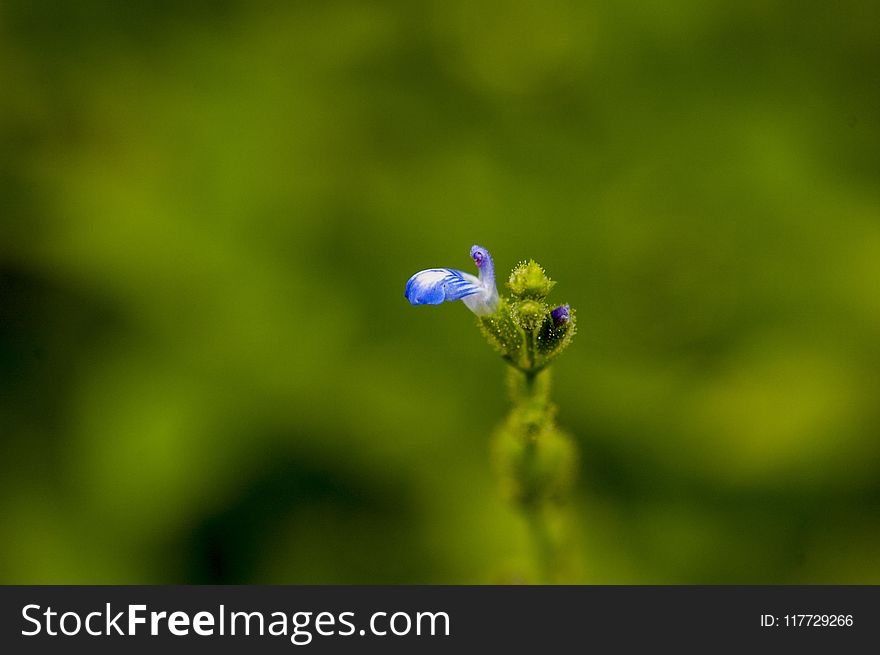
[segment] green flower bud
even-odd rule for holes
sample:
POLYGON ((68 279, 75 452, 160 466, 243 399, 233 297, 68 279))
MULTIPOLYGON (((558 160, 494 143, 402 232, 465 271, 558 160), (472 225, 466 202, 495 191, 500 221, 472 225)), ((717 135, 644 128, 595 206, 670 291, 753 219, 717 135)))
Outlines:
POLYGON ((512 272, 508 281, 507 285, 513 295, 519 299, 530 299, 543 300, 550 292, 555 283, 546 274, 542 267, 533 260, 526 262, 521 262, 512 272))
POLYGON ((548 316, 548 308, 544 303, 534 300, 524 300, 513 305, 512 315, 515 322, 524 330, 528 332, 531 332, 540 327, 548 316))

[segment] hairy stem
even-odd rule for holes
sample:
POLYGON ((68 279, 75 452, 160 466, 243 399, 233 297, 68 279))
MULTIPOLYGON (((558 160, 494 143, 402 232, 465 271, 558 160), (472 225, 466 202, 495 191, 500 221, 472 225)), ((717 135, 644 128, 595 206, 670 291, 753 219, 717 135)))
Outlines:
POLYGON ((546 517, 541 506, 533 505, 524 508, 524 513, 531 539, 536 562, 536 568, 538 577, 537 582, 541 584, 550 584, 557 580, 556 567, 557 549, 547 525, 546 517))
POLYGON ((548 528, 545 507, 546 502, 540 449, 544 446, 541 439, 553 425, 552 411, 549 399, 549 371, 538 372, 530 370, 522 372, 512 372, 516 379, 512 380, 514 405, 511 411, 519 419, 510 422, 519 426, 517 438, 521 441, 522 447, 519 470, 522 492, 518 504, 527 524, 530 536, 540 583, 552 583, 556 578, 557 547, 548 528))

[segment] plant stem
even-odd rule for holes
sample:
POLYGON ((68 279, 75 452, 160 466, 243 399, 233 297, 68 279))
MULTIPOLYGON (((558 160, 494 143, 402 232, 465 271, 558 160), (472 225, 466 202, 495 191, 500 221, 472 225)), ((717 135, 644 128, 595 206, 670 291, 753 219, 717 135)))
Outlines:
POLYGON ((550 584, 554 582, 556 577, 556 548, 547 526, 543 508, 539 505, 533 505, 524 508, 524 513, 534 550, 539 584, 550 584))
POLYGON ((527 383, 531 381, 537 373, 535 369, 536 360, 535 345, 535 336, 534 331, 526 331, 525 339, 528 364, 528 369, 524 370, 527 378, 527 383))
MULTIPOLYGON (((541 429, 549 420, 548 380, 543 380, 543 385, 538 384, 539 372, 533 370, 523 371, 523 380, 522 393, 518 401, 521 407, 529 410, 532 420, 526 423, 526 432, 520 436, 525 441, 524 446, 523 473, 526 478, 538 479, 538 440, 541 429)), ((555 575, 556 548, 547 525, 543 498, 538 493, 523 499, 521 506, 533 546, 539 583, 546 584, 553 582, 555 575)), ((543 376, 548 376, 550 372, 544 372, 543 376)))

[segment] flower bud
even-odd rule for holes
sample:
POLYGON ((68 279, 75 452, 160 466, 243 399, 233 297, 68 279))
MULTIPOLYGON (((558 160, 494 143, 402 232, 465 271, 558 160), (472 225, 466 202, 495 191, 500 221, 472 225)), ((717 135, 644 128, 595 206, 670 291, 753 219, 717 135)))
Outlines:
POLYGON ((544 303, 533 300, 524 300, 513 305, 513 317, 517 324, 525 331, 530 332, 538 328, 544 321, 547 315, 547 308, 544 303))
POLYGON ((570 321, 570 306, 566 304, 557 307, 551 311, 551 317, 554 323, 554 325, 558 327, 570 321))
POLYGON ((557 307, 551 311, 547 320, 543 323, 537 336, 537 350, 548 362, 557 355, 569 345, 576 331, 576 313, 566 304, 557 307))
POLYGON ((533 260, 522 262, 513 270, 507 283, 508 287, 514 296, 519 299, 530 299, 543 300, 549 293, 555 283, 547 276, 542 267, 533 260))

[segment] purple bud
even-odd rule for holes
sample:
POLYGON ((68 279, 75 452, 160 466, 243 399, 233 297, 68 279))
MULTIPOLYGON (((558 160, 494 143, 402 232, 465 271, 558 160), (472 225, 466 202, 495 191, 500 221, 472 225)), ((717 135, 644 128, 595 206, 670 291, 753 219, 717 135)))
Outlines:
POLYGON ((551 317, 557 327, 570 321, 570 305, 566 304, 557 307, 551 311, 551 317))

